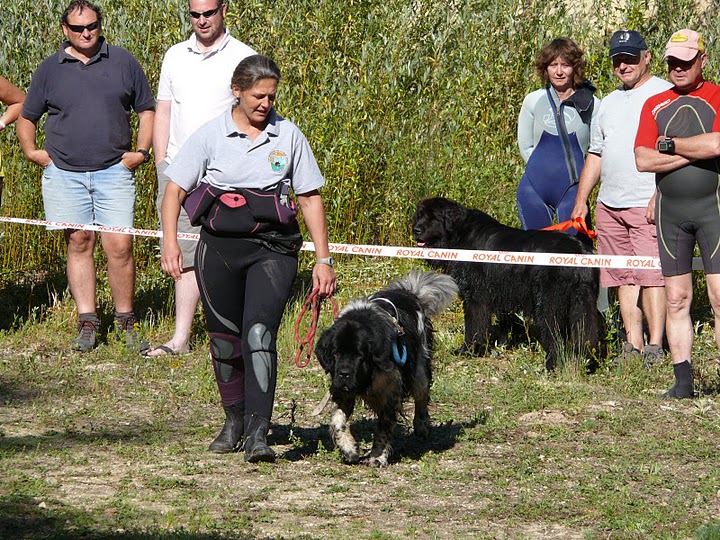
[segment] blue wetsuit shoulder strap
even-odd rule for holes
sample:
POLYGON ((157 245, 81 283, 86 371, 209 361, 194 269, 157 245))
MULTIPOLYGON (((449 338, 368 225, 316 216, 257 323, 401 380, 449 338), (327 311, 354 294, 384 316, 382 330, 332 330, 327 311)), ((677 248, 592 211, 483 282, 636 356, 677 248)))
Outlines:
POLYGON ((562 143, 567 165, 571 179, 571 185, 577 183, 579 179, 576 167, 574 162, 572 149, 571 149, 567 131, 562 114, 563 103, 561 103, 556 107, 551 90, 551 85, 547 84, 545 87, 548 101, 552 110, 558 134, 562 143))

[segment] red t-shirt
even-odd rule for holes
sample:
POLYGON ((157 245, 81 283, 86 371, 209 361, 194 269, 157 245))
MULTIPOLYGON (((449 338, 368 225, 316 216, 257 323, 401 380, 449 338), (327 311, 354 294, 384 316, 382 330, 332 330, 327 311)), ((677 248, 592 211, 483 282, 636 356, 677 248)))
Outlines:
POLYGON ((717 113, 720 109, 720 86, 705 81, 700 87, 687 94, 679 93, 673 88, 651 97, 645 103, 641 113, 639 127, 635 142, 635 149, 640 146, 656 149, 656 142, 659 135, 670 137, 688 137, 714 131, 720 131, 720 117, 717 113))
MULTIPOLYGON (((685 138, 711 132, 720 132, 720 86, 704 81, 700 87, 689 93, 679 93, 673 88, 651 97, 645 103, 642 110, 634 147, 645 147, 655 149, 658 136, 685 138)), ((699 160, 669 173, 656 173, 657 186, 664 195, 691 196, 700 196, 717 190, 719 160, 718 159, 699 160)))

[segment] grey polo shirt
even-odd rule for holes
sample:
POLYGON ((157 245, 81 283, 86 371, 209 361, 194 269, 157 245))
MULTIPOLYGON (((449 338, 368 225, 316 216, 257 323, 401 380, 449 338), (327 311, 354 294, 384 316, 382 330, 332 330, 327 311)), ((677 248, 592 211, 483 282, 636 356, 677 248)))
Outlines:
POLYGON ((132 149, 132 132, 130 121, 132 109, 139 113, 154 108, 155 101, 143 69, 131 53, 119 47, 111 46, 101 37, 101 45, 97 54, 86 64, 69 55, 65 50, 70 44, 65 41, 57 53, 45 59, 34 73, 22 111, 22 116, 36 123, 47 111, 45 126, 45 147, 56 167, 71 171, 88 171, 105 169, 119 162, 123 153, 132 149))
POLYGON ((296 194, 302 194, 320 188, 325 182, 307 140, 297 126, 272 111, 266 129, 253 141, 239 130, 232 118, 231 109, 203 125, 191 135, 165 171, 168 177, 186 191, 192 191, 201 181, 225 190, 240 188, 265 188, 282 181, 287 182, 296 194))

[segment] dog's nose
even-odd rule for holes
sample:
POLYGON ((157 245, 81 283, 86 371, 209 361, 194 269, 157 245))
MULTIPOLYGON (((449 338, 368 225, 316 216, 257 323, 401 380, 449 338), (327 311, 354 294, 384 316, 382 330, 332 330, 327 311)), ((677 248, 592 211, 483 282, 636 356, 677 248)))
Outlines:
POLYGON ((352 375, 352 371, 348 369, 340 369, 339 371, 338 369, 338 374, 339 378, 344 380, 348 380, 350 379, 352 375))

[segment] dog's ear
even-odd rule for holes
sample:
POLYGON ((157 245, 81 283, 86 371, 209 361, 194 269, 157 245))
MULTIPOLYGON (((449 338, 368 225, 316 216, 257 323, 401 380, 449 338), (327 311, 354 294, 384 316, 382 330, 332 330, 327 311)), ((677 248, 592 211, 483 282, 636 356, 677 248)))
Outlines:
POLYGON ((379 369, 386 372, 390 372, 394 370, 396 366, 391 357, 387 356, 374 356, 373 358, 376 365, 379 369))
POLYGON ((454 201, 448 200, 443 215, 443 223, 446 231, 453 231, 459 222, 463 221, 466 217, 467 211, 462 205, 454 201))
POLYGON ((383 340, 376 343, 375 347, 371 347, 370 354, 373 359, 374 364, 381 370, 384 371, 389 372, 394 370, 396 366, 392 356, 392 342, 389 340, 383 340))
POLYGON ((332 327, 323 332, 315 348, 315 353, 319 363, 328 374, 332 371, 335 361, 335 333, 332 327))

